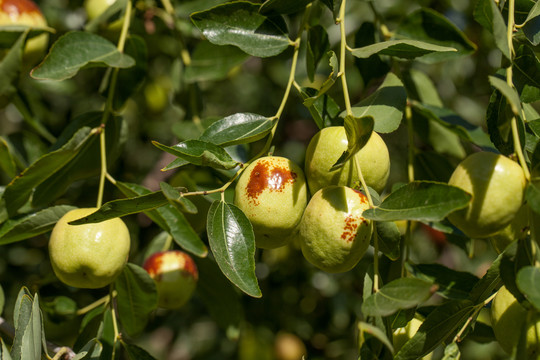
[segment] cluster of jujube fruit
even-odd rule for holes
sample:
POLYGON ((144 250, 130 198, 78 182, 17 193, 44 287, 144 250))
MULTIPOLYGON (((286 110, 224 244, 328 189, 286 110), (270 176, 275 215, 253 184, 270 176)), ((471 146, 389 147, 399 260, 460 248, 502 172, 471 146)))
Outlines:
POLYGON ((377 133, 373 132, 366 145, 341 167, 334 170, 330 170, 349 145, 344 126, 334 126, 322 129, 311 140, 307 149, 304 170, 288 159, 276 156, 269 156, 260 158, 251 163, 242 173, 235 188, 235 203, 246 215, 252 224, 257 246, 266 249, 274 248, 298 241, 304 256, 310 263, 323 270, 331 273, 344 272, 353 268, 363 256, 369 245, 373 229, 372 222, 362 216, 363 211, 370 207, 366 194, 360 191, 359 166, 367 186, 377 191, 384 189, 389 175, 390 165, 389 153, 386 144, 377 133), (308 193, 312 194, 310 200, 308 193))

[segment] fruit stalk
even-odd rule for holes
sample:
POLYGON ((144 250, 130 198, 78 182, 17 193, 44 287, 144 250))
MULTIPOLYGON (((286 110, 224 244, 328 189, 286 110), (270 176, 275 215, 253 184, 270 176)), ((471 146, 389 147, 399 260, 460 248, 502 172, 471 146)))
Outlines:
MULTIPOLYGON (((515 26, 515 18, 514 14, 515 8, 515 0, 509 0, 508 3, 509 10, 508 11, 507 37, 507 41, 509 49, 510 61, 510 65, 506 69, 506 76, 507 84, 514 89, 513 80, 512 62, 514 57, 513 38, 513 34, 515 26)), ((526 179, 530 181, 530 173, 521 147, 517 125, 517 117, 519 114, 514 113, 511 120, 511 127, 515 153, 522 168, 526 179)))

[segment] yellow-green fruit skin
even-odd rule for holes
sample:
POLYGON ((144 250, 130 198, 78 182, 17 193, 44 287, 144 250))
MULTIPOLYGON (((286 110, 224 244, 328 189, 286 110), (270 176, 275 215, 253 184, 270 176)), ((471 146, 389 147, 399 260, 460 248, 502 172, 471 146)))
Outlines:
MULTIPOLYGON (((406 326, 396 329, 393 333, 393 339, 394 353, 396 353, 402 348, 404 344, 414 336, 422 324, 422 321, 416 318, 412 318, 406 326)), ((430 360, 432 357, 432 352, 421 359, 426 360, 430 360)))
POLYGON ((451 176, 448 183, 464 190, 472 195, 471 201, 467 207, 452 213, 448 217, 449 221, 471 238, 485 238, 498 232, 511 223, 523 202, 526 180, 521 168, 517 163, 502 155, 489 152, 478 152, 469 156, 458 165, 451 176))
MULTIPOLYGON (((109 7, 117 1, 115 0, 84 0, 84 7, 87 13, 88 19, 92 20, 98 18, 109 7)), ((107 30, 112 31, 120 31, 124 22, 123 18, 115 21, 108 25, 107 30)))
POLYGON ((250 164, 241 175, 235 188, 234 204, 242 210, 253 226, 257 247, 268 249, 275 248, 285 245, 293 239, 307 203, 307 187, 303 171, 300 167, 287 158, 275 156, 261 157, 250 164))
POLYGON ((306 151, 305 166, 306 177, 311 195, 326 186, 335 185, 345 186, 356 188, 360 187, 358 174, 355 164, 355 158, 359 161, 363 176, 368 186, 379 192, 383 190, 388 180, 390 169, 390 159, 388 149, 383 139, 376 132, 372 132, 371 137, 362 149, 351 159, 345 163, 343 167, 333 171, 328 171, 347 149, 348 143, 344 126, 334 126, 322 129, 311 139, 306 151))
POLYGON ((90 214, 97 210, 96 208, 82 208, 70 211, 61 217, 53 229, 49 244, 49 253, 52 267, 57 277, 66 284, 78 288, 99 288, 109 285, 119 275, 127 261, 130 248, 130 236, 127 226, 119 217, 98 223, 79 225, 69 225, 68 223, 90 214))
MULTIPOLYGON (((39 8, 32 0, 0 0, 0 26, 28 26, 34 28, 43 28, 47 27, 47 22, 39 8)), ((48 33, 43 33, 27 40, 25 46, 23 56, 23 60, 25 64, 34 65, 43 57, 48 45, 49 37, 48 33)))
POLYGON ((356 265, 365 253, 369 245, 372 232, 371 222, 362 216, 363 211, 369 208, 368 200, 363 193, 344 186, 330 186, 322 189, 313 195, 305 210, 300 224, 299 237, 302 252, 306 260, 321 270, 331 273, 338 273, 348 271, 356 265))
POLYGON ((522 206, 518 211, 512 222, 500 231, 496 233, 488 238, 496 252, 500 254, 504 251, 506 247, 516 240, 524 238, 526 236, 529 224, 528 213, 527 206, 522 206))
MULTIPOLYGON (((527 311, 507 289, 504 285, 499 290, 492 303, 491 312, 492 327, 496 338, 503 350, 509 354, 511 354, 514 347, 518 344, 524 323, 527 319, 527 311)), ((536 359, 540 354, 540 315, 535 315, 530 323, 526 325, 527 331, 526 337, 527 339, 527 359, 536 359)))

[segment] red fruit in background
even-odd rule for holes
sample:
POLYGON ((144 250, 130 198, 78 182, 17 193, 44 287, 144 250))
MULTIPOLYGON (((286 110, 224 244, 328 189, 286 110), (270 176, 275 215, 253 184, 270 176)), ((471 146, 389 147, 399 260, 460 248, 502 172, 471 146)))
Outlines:
POLYGON ((167 309, 177 309, 183 306, 191 297, 196 287, 198 279, 198 270, 196 264, 188 254, 178 250, 172 250, 155 253, 146 260, 143 267, 155 281, 158 294, 158 306, 167 309))

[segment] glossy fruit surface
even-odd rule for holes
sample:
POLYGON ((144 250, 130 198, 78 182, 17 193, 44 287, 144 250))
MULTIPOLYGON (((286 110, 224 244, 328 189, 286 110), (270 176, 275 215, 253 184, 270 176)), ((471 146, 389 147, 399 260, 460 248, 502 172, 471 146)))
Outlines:
POLYGON ((362 216, 363 211, 369 208, 366 196, 360 192, 344 186, 330 186, 322 189, 313 195, 304 212, 300 225, 299 239, 304 257, 312 264, 318 268, 330 273, 344 272, 353 268, 363 256, 369 245, 372 232, 371 222, 362 216))
POLYGON ((471 238, 484 238, 499 232, 511 222, 522 205, 526 180, 521 167, 517 163, 502 155, 489 152, 478 152, 469 156, 458 165, 449 180, 449 184, 461 188, 473 196, 468 206, 449 215, 448 220, 471 238))
MULTIPOLYGON (((32 0, 0 0, 0 26, 29 26, 35 28, 42 28, 47 27, 47 22, 39 8, 32 0)), ((39 61, 44 55, 46 49, 47 49, 49 37, 48 33, 44 33, 28 39, 25 46, 23 57, 24 62, 32 65, 39 61)))
MULTIPOLYGON (((512 353, 514 347, 518 344, 521 333, 527 320, 527 310, 521 305, 507 288, 503 286, 499 290, 493 301, 491 308, 492 326, 495 336, 500 345, 508 354, 512 353)), ((527 332, 526 339, 527 337, 527 359, 536 359, 540 354, 540 317, 537 313, 526 326, 527 332)))
POLYGON ((93 223, 81 225, 69 225, 68 223, 90 214, 98 209, 92 208, 82 208, 69 211, 59 220, 53 229, 49 244, 49 253, 52 266, 57 277, 67 285, 80 288, 101 288, 111 283, 122 270, 128 258, 130 247, 130 235, 127 227, 119 217, 98 223, 93 223))
POLYGON ((329 171, 345 150, 347 150, 348 142, 344 126, 335 126, 322 129, 311 139, 306 151, 305 168, 306 176, 311 194, 326 186, 333 185, 347 186, 353 188, 360 188, 359 178, 354 162, 358 159, 366 184, 378 192, 383 190, 387 182, 390 169, 390 161, 388 149, 383 139, 374 131, 365 146, 351 159, 342 167, 333 171, 329 171))
POLYGON ((285 245, 294 237, 303 212, 307 202, 307 187, 302 169, 291 161, 283 157, 269 156, 258 159, 250 164, 241 175, 237 183, 235 190, 234 204, 240 208, 252 223, 256 239, 256 245, 261 248, 274 248, 285 245))
POLYGON ((191 297, 196 287, 198 279, 198 270, 196 265, 192 258, 186 253, 178 250, 171 250, 155 253, 146 260, 143 267, 155 281, 158 294, 158 306, 167 309, 177 309, 183 306, 191 297))

